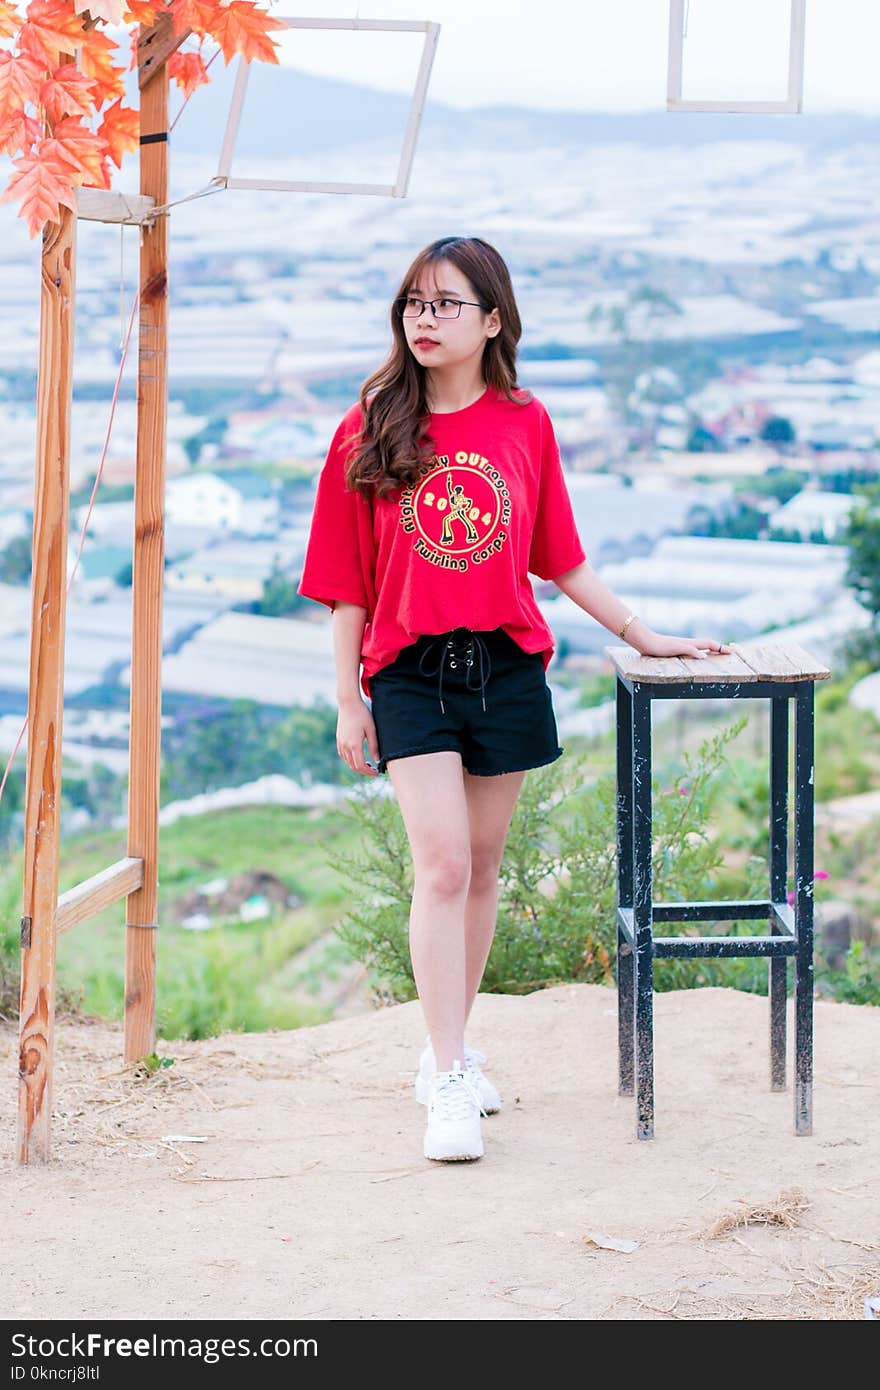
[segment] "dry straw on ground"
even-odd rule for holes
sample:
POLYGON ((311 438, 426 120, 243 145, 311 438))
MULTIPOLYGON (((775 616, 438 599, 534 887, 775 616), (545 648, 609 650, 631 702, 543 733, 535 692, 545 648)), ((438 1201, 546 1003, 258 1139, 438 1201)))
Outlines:
POLYGON ((708 1239, 719 1238, 739 1228, 751 1226, 775 1226, 790 1229, 798 1224, 802 1213, 808 1210, 810 1203, 800 1188, 795 1187, 780 1192, 777 1197, 768 1202, 763 1201, 751 1202, 741 1199, 737 1208, 721 1214, 704 1233, 708 1239))

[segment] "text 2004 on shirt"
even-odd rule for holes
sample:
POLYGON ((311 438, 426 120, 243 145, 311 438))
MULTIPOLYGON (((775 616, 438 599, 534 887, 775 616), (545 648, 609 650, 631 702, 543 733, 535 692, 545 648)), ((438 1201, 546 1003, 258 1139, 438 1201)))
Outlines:
POLYGON ((345 459, 363 424, 359 402, 347 410, 334 435, 320 476, 299 593, 331 607, 341 600, 364 606, 367 616, 362 643, 362 689, 370 699, 369 679, 423 634, 439 634, 464 625, 476 631, 502 628, 527 653, 541 652, 545 671, 554 651, 554 636, 540 613, 528 574, 552 580, 587 559, 577 530, 550 415, 537 398, 518 406, 490 385, 479 399, 460 411, 431 414, 429 431, 437 450, 414 487, 398 487, 383 498, 368 498, 345 488, 345 459))

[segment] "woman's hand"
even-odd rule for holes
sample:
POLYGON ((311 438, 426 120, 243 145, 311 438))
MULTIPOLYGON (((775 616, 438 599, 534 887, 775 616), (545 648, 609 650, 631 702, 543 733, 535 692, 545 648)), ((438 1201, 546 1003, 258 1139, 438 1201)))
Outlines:
POLYGON ((712 653, 727 654, 731 652, 730 646, 712 638, 701 637, 689 638, 667 635, 651 632, 648 638, 639 645, 640 655, 655 657, 670 657, 679 656, 703 658, 712 653))
POLYGON ((378 763, 380 756, 375 725, 371 711, 359 695, 349 700, 339 702, 337 728, 337 750, 339 755, 356 773, 369 776, 379 776, 378 770, 368 765, 363 754, 363 743, 367 742, 370 756, 378 763))

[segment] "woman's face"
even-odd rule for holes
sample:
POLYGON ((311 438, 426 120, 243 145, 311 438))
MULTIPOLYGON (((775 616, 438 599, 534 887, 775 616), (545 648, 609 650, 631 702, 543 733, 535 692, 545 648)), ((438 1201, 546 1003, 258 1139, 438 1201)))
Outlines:
POLYGON ((500 320, 496 308, 487 314, 476 303, 478 296, 465 274, 448 260, 432 261, 419 273, 418 282, 408 285, 408 293, 435 302, 435 308, 425 305, 417 316, 401 318, 408 345, 416 359, 426 368, 458 366, 473 358, 481 360, 486 341, 500 332, 500 320), (436 316, 434 308, 444 309, 439 300, 459 301, 463 304, 456 319, 436 316))

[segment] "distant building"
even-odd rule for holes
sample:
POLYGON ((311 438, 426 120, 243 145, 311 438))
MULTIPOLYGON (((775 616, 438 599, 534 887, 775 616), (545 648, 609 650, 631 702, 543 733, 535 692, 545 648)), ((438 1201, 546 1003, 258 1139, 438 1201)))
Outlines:
POLYGON ((689 530, 691 526, 728 509, 733 492, 728 484, 699 485, 676 479, 671 482, 663 477, 661 468, 653 468, 650 473, 638 476, 633 486, 627 487, 619 476, 581 473, 567 475, 568 488, 581 539, 593 566, 650 551, 655 541, 665 535, 689 530))
POLYGON ((850 495, 808 488, 803 490, 770 514, 769 523, 774 530, 792 531, 806 539, 820 531, 829 541, 834 539, 846 524, 849 513, 856 499, 850 495))
MULTIPOLYGON (((103 545, 127 549, 131 559, 134 531, 134 501, 118 501, 96 504, 88 520, 88 538, 103 545)), ((190 524, 172 521, 166 516, 164 531, 164 555, 166 563, 210 544, 217 534, 214 526, 203 524, 190 524)), ((87 510, 84 504, 72 511, 71 522, 72 538, 78 541, 87 510)))
POLYGON ((213 596, 234 602, 253 601, 262 596, 264 582, 275 567, 291 571, 302 556, 304 545, 301 541, 291 541, 287 532, 284 537, 277 537, 270 540, 229 540, 207 546, 166 568, 166 585, 168 589, 195 595, 213 596))
MULTIPOLYGON (((310 705, 318 696, 335 705, 336 683, 331 624, 326 621, 318 623, 228 611, 200 629, 177 653, 163 657, 162 687, 169 691, 228 699, 250 699, 265 704, 288 706, 299 704, 310 705)), ((130 667, 119 675, 123 685, 130 682, 130 667)))
MULTIPOLYGON (((67 697, 76 696, 93 687, 117 685, 117 671, 131 657, 132 625, 131 591, 116 588, 103 601, 90 601, 87 582, 83 590, 75 581, 68 603, 66 620, 64 692, 67 697)), ((30 593, 23 588, 14 590, 15 604, 8 602, 6 586, 0 586, 0 698, 16 694, 22 706, 29 679, 30 617, 30 593)), ((192 600, 166 591, 162 606, 162 648, 173 647, 197 627, 214 619, 221 605, 213 601, 192 600)), ((69 548, 68 574, 72 565, 74 550, 69 548)))
POLYGON ((278 495, 268 480, 255 473, 227 473, 198 472, 171 479, 166 487, 166 513, 169 521, 181 524, 211 526, 215 531, 256 536, 272 535, 277 528, 279 513, 278 495))
MULTIPOLYGON (((88 535, 95 540, 105 541, 110 544, 121 543, 125 537, 131 545, 134 528, 134 500, 122 500, 109 502, 96 502, 89 517, 88 524, 88 535)), ((87 503, 72 509, 71 514, 71 526, 78 536, 85 521, 88 510, 87 503)))
MULTIPOLYGON (((720 640, 741 640, 774 627, 801 621, 822 613, 841 597, 848 550, 840 545, 720 539, 689 536, 665 536, 648 555, 634 556, 621 563, 600 566, 601 579, 654 630, 681 634, 717 636, 720 640)), ((559 598, 539 605, 557 637, 565 636, 573 651, 601 653, 605 645, 614 643, 614 636, 576 605, 559 598)))

